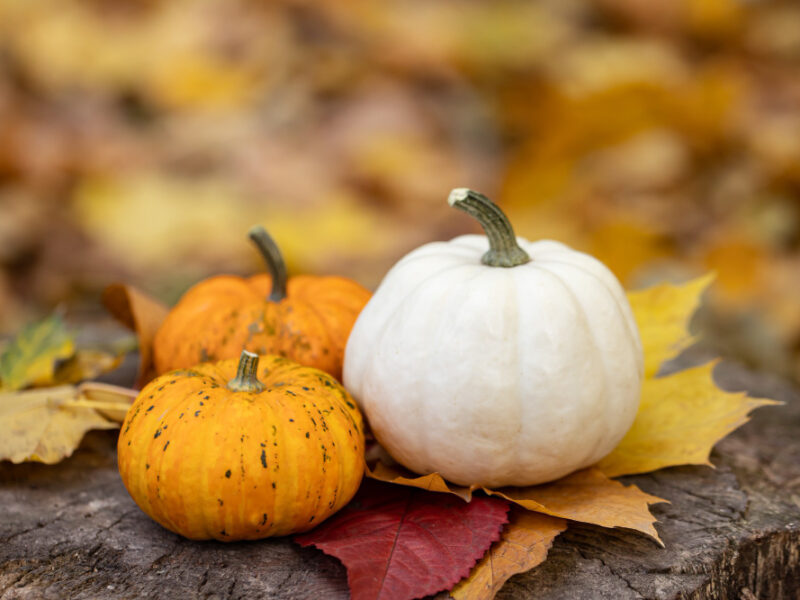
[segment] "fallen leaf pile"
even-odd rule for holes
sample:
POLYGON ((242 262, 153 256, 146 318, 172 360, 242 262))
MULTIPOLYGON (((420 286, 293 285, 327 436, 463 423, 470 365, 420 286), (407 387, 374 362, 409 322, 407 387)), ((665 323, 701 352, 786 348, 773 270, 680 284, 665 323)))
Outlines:
POLYGON ((171 302, 191 283, 217 271, 248 272, 258 265, 241 233, 258 221, 274 233, 294 272, 342 272, 371 287, 397 256, 430 239, 444 239, 469 230, 469 220, 454 220, 440 200, 441 191, 463 184, 497 197, 523 236, 556 238, 598 257, 630 288, 715 270, 719 277, 704 324, 717 347, 769 369, 800 375, 800 230, 800 7, 788 0, 651 0, 501 1, 464 5, 443 0, 327 3, 161 0, 138 3, 127 0, 4 0, 0 6, 0 266, 0 332, 7 333, 52 305, 100 292, 105 281, 121 279, 149 287, 171 302))

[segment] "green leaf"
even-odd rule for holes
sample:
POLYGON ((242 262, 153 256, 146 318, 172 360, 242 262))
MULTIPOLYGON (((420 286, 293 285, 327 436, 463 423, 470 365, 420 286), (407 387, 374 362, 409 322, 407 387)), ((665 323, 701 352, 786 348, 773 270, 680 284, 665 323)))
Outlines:
POLYGON ((74 337, 67 331, 63 321, 59 315, 55 314, 23 329, 6 347, 0 358, 0 389, 14 391, 36 384, 44 385, 52 384, 57 362, 71 357, 75 353, 74 337))

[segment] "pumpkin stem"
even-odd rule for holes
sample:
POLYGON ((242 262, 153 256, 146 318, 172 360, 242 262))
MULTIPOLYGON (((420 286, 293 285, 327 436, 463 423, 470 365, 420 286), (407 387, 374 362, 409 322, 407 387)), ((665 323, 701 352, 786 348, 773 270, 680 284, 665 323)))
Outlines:
POLYGON ((227 387, 230 390, 236 392, 261 392, 265 390, 266 386, 258 380, 257 375, 259 356, 244 349, 241 354, 236 376, 228 382, 227 387))
POLYGON ((287 269, 281 253, 276 243, 273 239, 262 226, 253 226, 249 232, 250 239, 255 243, 266 263, 272 279, 272 290, 268 299, 269 301, 278 302, 284 299, 287 294, 287 284, 288 278, 287 269))
POLYGON ((512 227, 508 219, 501 209, 486 196, 470 189, 462 188, 456 188, 451 191, 448 200, 449 205, 465 212, 479 221, 489 240, 490 248, 482 257, 482 264, 494 267, 515 267, 526 263, 531 260, 529 255, 518 244, 512 227))

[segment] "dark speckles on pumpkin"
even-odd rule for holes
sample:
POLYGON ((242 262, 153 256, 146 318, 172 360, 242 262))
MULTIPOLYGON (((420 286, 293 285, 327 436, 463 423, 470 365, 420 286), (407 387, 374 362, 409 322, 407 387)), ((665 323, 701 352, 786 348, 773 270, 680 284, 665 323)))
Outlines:
POLYGON ((302 386, 302 389, 305 391, 310 391, 310 388, 306 386, 302 386))
POLYGON ((171 385, 176 383, 178 381, 176 380, 172 380, 169 382, 171 385))
POLYGON ((164 446, 163 449, 163 451, 167 451, 166 450, 170 443, 169 439, 164 446))
POLYGON ((286 390, 286 394, 289 395, 296 397, 296 393, 290 390, 286 390))
POLYGON ((154 435, 154 439, 158 438, 161 435, 162 431, 161 429, 157 429, 154 435))
POLYGON ((223 500, 219 498, 217 498, 219 506, 223 506, 224 504, 223 500))
POLYGON ((230 469, 228 469, 225 473, 225 477, 228 478, 230 478, 232 473, 230 469))
POLYGON ((264 448, 266 447, 266 443, 262 443, 264 442, 260 443, 260 445, 263 449, 264 448))
POLYGON ((148 412, 149 412, 154 409, 154 405, 152 405, 145 411, 148 412))
POLYGON ((315 517, 313 514, 309 520, 309 523, 314 521, 315 517))
POLYGON ((199 404, 200 406, 204 406, 204 405, 203 401, 200 401, 199 404))
POLYGON ((229 535, 227 534, 225 529, 221 530, 220 534, 224 536, 225 536, 229 535))
POLYGON ((158 388, 157 387, 157 391, 161 391, 163 390, 165 386, 163 385, 161 386, 158 388))
POLYGON ((199 415, 201 411, 200 410, 196 410, 198 411, 195 411, 194 415, 195 417, 199 416, 199 415))
POLYGON ((203 399, 206 400, 207 400, 211 397, 209 395, 205 395, 203 399))
POLYGON ((351 408, 351 409, 355 409, 355 405, 350 402, 351 401, 346 401, 347 406, 351 408))
POLYGON ((276 482, 273 481, 272 484, 271 483, 273 489, 276 489, 276 482))
POLYGON ((260 458, 262 465, 262 467, 266 469, 267 468, 266 451, 262 449, 261 455, 260 458))
POLYGON ((310 432, 306 432, 305 436, 307 439, 310 438, 310 432))
POLYGON ((262 517, 262 521, 261 521, 260 525, 265 525, 267 520, 267 515, 265 512, 262 517))
POLYGON ((289 422, 294 422, 294 420, 295 419, 291 418, 290 417, 289 422))
POLYGON ((150 465, 146 463, 146 470, 149 470, 150 466, 150 465))
POLYGON ((183 417, 184 415, 184 413, 180 413, 179 418, 179 419, 183 417))

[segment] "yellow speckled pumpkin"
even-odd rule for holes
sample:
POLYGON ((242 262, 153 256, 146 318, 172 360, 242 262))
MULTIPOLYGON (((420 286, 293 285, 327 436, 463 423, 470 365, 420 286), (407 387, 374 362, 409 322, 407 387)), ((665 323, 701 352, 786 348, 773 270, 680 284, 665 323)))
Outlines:
POLYGON ((364 442, 362 417, 346 390, 328 374, 275 355, 260 357, 245 351, 239 359, 199 365, 189 370, 171 372, 153 380, 141 392, 127 413, 118 442, 119 472, 129 493, 144 512, 167 529, 191 539, 213 539, 228 541, 264 538, 308 530, 342 508, 358 490, 364 468, 364 442))
POLYGON ((237 357, 242 348, 260 354, 276 354, 290 358, 304 365, 316 367, 341 380, 344 349, 355 319, 370 297, 370 292, 352 280, 340 277, 296 276, 288 279, 285 264, 275 243, 262 227, 254 227, 250 234, 265 259, 271 276, 263 274, 248 278, 226 275, 209 278, 192 287, 170 312, 155 336, 153 352, 156 372, 160 374, 176 369, 187 368, 198 363, 237 357))

